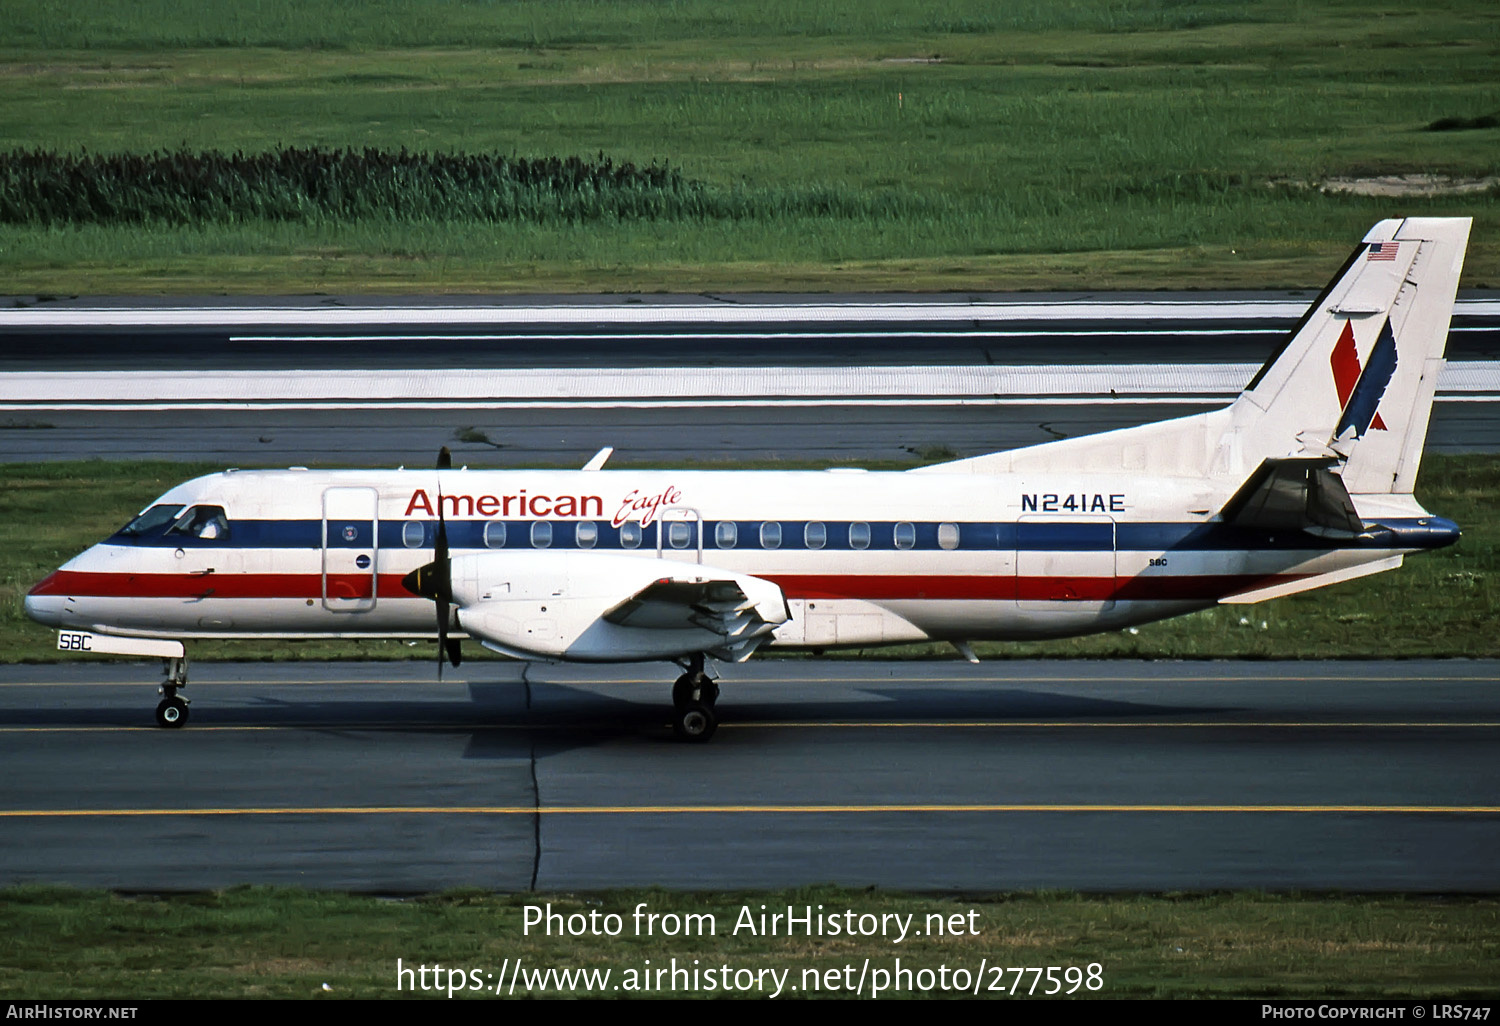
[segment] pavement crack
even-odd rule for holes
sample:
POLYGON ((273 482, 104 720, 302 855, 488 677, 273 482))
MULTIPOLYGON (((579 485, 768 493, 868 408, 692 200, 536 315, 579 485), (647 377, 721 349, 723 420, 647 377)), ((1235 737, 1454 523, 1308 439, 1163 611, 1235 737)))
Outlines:
POLYGON ((536 768, 536 746, 534 736, 530 743, 530 771, 533 794, 534 810, 532 818, 533 824, 533 862, 529 888, 531 892, 536 892, 542 851, 541 836, 541 807, 536 768))
MULTIPOLYGON (((541 827, 541 805, 536 763, 536 743, 534 732, 529 739, 529 764, 530 780, 533 793, 533 860, 529 891, 536 891, 542 852, 541 827)), ((522 662, 521 679, 525 689, 525 708, 529 712, 532 706, 531 695, 531 683, 529 679, 530 662, 522 662)))

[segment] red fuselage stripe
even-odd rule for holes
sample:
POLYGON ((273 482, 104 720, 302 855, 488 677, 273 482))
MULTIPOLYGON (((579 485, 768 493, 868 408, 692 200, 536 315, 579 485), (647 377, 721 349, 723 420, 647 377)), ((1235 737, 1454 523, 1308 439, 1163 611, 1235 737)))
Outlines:
MULTIPOLYGON (((1019 577, 1011 575, 828 575, 768 574, 763 578, 781 586, 788 599, 935 600, 1032 600, 1039 601, 1180 600, 1211 600, 1253 588, 1301 579, 1304 574, 1158 575, 1143 577, 1019 577)), ((59 570, 40 582, 29 594, 123 598, 244 599, 319 599, 323 596, 324 578, 318 574, 241 573, 220 575, 99 573, 59 570)), ((369 597, 370 574, 330 574, 327 578, 329 596, 343 598, 369 597)), ((385 574, 378 577, 378 598, 414 598, 401 583, 402 575, 385 574)))
MULTIPOLYGON (((58 570, 30 590, 32 596, 56 595, 92 597, 226 599, 319 598, 323 595, 324 579, 321 574, 271 573, 210 574, 152 574, 102 573, 58 570)), ((329 595, 339 597, 369 597, 371 574, 328 574, 327 578, 329 595)), ((402 575, 380 575, 378 582, 378 596, 385 598, 410 598, 414 596, 402 586, 402 575)))

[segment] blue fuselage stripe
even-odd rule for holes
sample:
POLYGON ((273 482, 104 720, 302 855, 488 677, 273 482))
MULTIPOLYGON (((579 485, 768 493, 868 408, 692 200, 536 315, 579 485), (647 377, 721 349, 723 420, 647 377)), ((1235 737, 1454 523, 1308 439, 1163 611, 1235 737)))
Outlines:
MULTIPOLYGON (((950 533, 940 545, 940 523, 868 522, 869 545, 851 545, 850 522, 823 522, 822 545, 810 544, 806 521, 780 521, 780 545, 761 545, 762 521, 735 521, 735 543, 722 550, 929 551, 948 549, 984 551, 1239 551, 1260 549, 1325 550, 1355 547, 1433 548, 1456 539, 1456 527, 1442 518, 1385 520, 1359 538, 1334 539, 1291 530, 1269 531, 1221 523, 959 522, 956 545, 950 533)), ((450 548, 470 550, 494 549, 579 548, 578 523, 594 524, 594 550, 655 550, 659 522, 639 530, 637 544, 607 521, 548 520, 447 521, 450 548), (550 526, 550 543, 533 544, 533 527, 539 523, 550 526)), ((107 544, 143 547, 262 549, 320 549, 323 545, 324 522, 320 520, 233 520, 227 534, 215 539, 197 539, 179 534, 142 537, 117 534, 107 544)), ((379 549, 433 549, 438 521, 398 520, 378 523, 379 549)), ((370 549, 371 521, 330 520, 328 524, 328 548, 370 549)), ((669 523, 664 548, 668 551, 697 550, 697 523, 669 523)), ((703 525, 705 551, 718 551, 718 520, 703 525)))

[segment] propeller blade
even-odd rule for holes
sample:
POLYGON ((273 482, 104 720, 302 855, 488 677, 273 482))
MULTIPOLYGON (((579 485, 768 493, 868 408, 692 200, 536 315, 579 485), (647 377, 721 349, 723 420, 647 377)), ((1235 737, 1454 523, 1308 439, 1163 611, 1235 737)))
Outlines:
MULTIPOLYGON (((438 625, 438 674, 441 681, 444 656, 455 668, 460 664, 459 639, 450 639, 448 635, 452 597, 451 562, 440 475, 437 491, 439 521, 435 539, 434 564, 440 568, 434 583, 434 596, 438 625)), ((437 470, 451 468, 451 454, 445 445, 440 451, 437 461, 437 470)))
POLYGON ((440 596, 436 603, 438 623, 438 679, 441 683, 443 673, 444 655, 450 643, 447 633, 447 626, 449 610, 449 602, 440 596))
POLYGON ((441 680, 443 657, 445 653, 453 666, 460 665, 457 653, 459 641, 448 637, 448 627, 451 617, 451 560, 445 556, 442 560, 435 560, 409 573, 402 578, 402 585, 409 593, 434 601, 436 608, 439 649, 439 677, 441 680))
MULTIPOLYGON (((462 656, 459 639, 448 637, 452 608, 452 563, 443 505, 441 480, 439 476, 438 490, 438 524, 434 542, 434 560, 403 576, 402 585, 409 593, 434 601, 437 621, 438 647, 438 676, 441 681, 444 659, 456 668, 460 665, 462 656)), ((451 468, 451 456, 447 448, 443 447, 438 457, 437 466, 439 470, 451 468)))

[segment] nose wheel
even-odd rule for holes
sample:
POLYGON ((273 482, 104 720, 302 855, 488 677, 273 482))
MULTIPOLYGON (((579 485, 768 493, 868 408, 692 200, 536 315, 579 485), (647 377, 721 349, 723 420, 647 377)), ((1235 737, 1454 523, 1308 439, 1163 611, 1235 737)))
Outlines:
POLYGON ((180 728, 185 725, 189 717, 188 700, 177 695, 178 689, 187 685, 187 671, 186 658, 172 658, 164 661, 164 668, 167 678, 160 687, 160 692, 164 697, 157 707, 155 714, 158 726, 164 728, 180 728))
POLYGON ((156 708, 156 720, 159 726, 165 728, 179 728, 185 725, 188 719, 189 713, 188 705, 186 700, 173 694, 163 699, 156 708))

